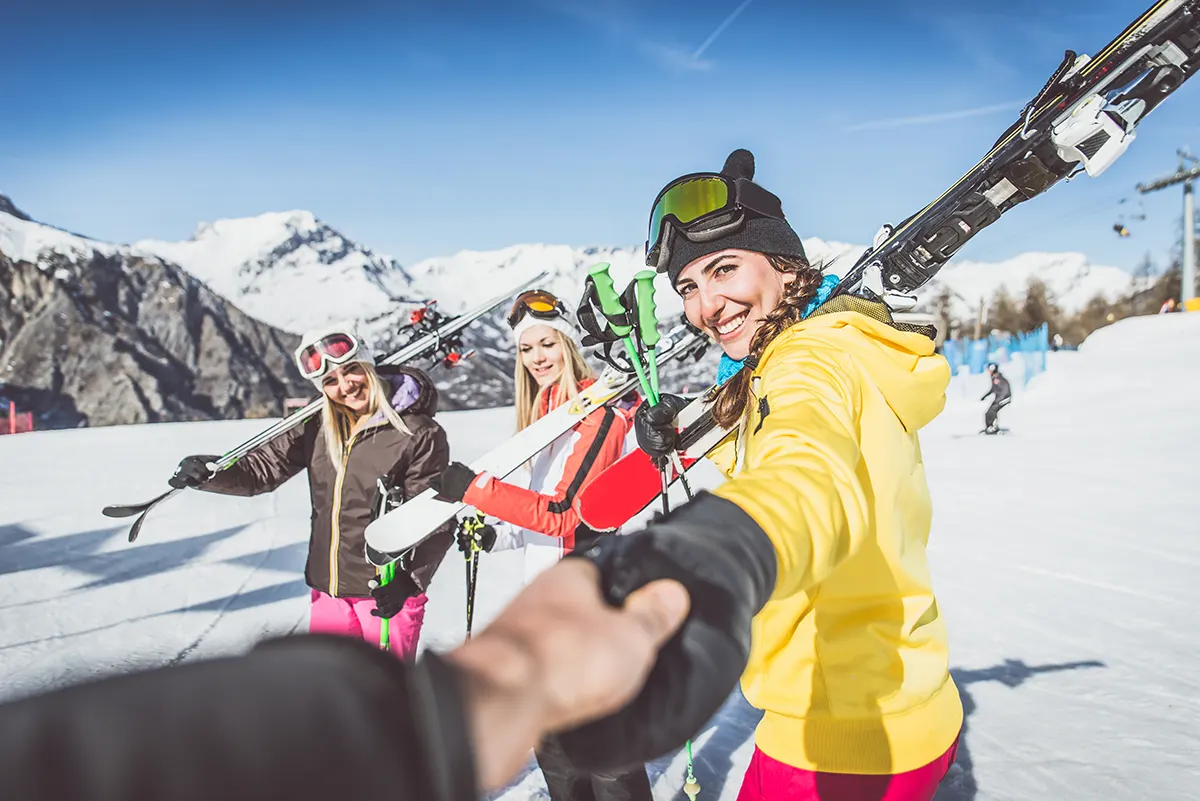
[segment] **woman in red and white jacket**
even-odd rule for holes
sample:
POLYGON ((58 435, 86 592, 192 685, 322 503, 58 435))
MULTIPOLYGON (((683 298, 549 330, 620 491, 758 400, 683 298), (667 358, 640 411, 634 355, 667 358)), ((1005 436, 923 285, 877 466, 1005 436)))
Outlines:
MULTIPOLYGON (((443 497, 464 501, 485 514, 498 519, 495 544, 489 550, 525 548, 525 583, 575 548, 580 519, 572 504, 580 489, 620 457, 632 416, 618 408, 598 408, 536 456, 524 470, 512 477, 517 483, 505 482, 487 473, 477 474, 461 462, 454 462, 431 484, 443 497)), ((575 338, 578 332, 568 311, 558 299, 544 290, 532 290, 517 297, 508 319, 518 351, 515 367, 515 404, 519 431, 569 400, 596 380, 594 371, 585 362, 575 338)))
MULTIPOLYGON (((486 550, 525 548, 525 583, 555 564, 577 545, 576 538, 588 535, 572 505, 577 493, 591 480, 620 457, 632 418, 620 409, 605 407, 597 409, 532 459, 526 471, 515 476, 522 484, 505 482, 486 473, 477 474, 461 462, 453 462, 431 484, 443 497, 463 501, 502 523, 494 526, 495 541, 482 543, 486 550)), ((574 397, 597 379, 575 343, 578 331, 567 309, 554 295, 542 290, 532 290, 517 297, 508 318, 518 352, 515 367, 515 404, 519 431, 574 397)), ((609 773, 587 775, 569 762, 554 737, 547 737, 535 751, 553 801, 594 798, 598 801, 651 801, 649 780, 643 765, 609 773)))

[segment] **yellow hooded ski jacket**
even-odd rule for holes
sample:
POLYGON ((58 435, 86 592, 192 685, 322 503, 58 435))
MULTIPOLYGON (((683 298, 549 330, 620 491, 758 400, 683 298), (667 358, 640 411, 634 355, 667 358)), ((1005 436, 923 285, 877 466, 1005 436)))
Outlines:
POLYGON ((960 697, 949 673, 947 634, 932 587, 925 551, 931 524, 931 503, 917 433, 943 409, 950 368, 927 335, 898 330, 884 306, 841 297, 781 334, 766 349, 752 375, 753 398, 738 440, 723 444, 713 460, 728 463, 736 446, 736 475, 714 492, 738 505, 756 520, 775 546, 779 576, 773 595, 753 621, 751 654, 741 684, 748 701, 766 712, 756 732, 756 744, 767 756, 808 771, 890 775, 922 767, 946 752, 959 734, 963 717, 960 697))

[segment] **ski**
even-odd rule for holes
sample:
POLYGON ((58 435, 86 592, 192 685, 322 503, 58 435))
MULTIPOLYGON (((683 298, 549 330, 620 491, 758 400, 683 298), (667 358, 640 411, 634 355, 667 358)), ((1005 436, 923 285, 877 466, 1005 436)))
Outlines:
MULTIPOLYGON (((505 478, 596 409, 621 398, 638 386, 638 376, 615 367, 608 367, 597 380, 568 403, 562 405, 470 464, 475 473, 486 472, 498 478, 505 478)), ((468 505, 462 502, 441 500, 434 489, 430 488, 370 523, 365 531, 367 559, 376 566, 383 566, 419 544, 468 505)), ((661 338, 656 351, 659 364, 691 355, 698 357, 708 345, 708 339, 682 324, 661 338)))
MULTIPOLYGON (((1093 178, 1104 172, 1133 142, 1136 125, 1200 66, 1200 0, 1160 0, 1134 21, 1095 58, 1070 52, 1022 113, 1021 118, 1004 133, 984 158, 935 200, 897 226, 882 226, 873 244, 845 274, 830 298, 848 294, 879 298, 895 310, 907 310, 916 304, 916 294, 970 238, 1017 205, 1084 171, 1093 178)), ((663 478, 645 453, 636 451, 624 456, 582 489, 575 503, 583 521, 596 530, 615 530, 661 496, 663 478)), ((701 455, 687 450, 681 454, 684 468, 701 455)), ((669 482, 677 479, 676 468, 669 468, 669 482)), ((677 427, 687 424, 681 413, 677 427)))
MULTIPOLYGON (((662 476, 649 455, 639 449, 634 449, 620 458, 583 487, 575 499, 575 508, 582 522, 594 530, 603 532, 616 530, 653 503, 662 494, 662 476)), ((715 393, 715 386, 682 409, 673 423, 680 434, 678 453, 680 465, 668 465, 668 487, 680 479, 680 466, 685 474, 731 432, 717 425, 710 412, 711 400, 715 393)))
POLYGON ((984 158, 939 197, 898 226, 882 226, 872 247, 859 258, 834 294, 865 294, 864 289, 900 311, 913 307, 916 294, 970 238, 1018 204, 1043 193, 1060 180, 1069 180, 1085 170, 1091 178, 1102 174, 1128 147, 1141 120, 1194 73, 1200 63, 1200 0, 1159 0, 1093 58, 1068 51, 1063 63, 984 158))
MULTIPOLYGON (((411 336, 409 342, 379 361, 381 365, 401 364, 420 358, 442 354, 443 362, 456 363, 461 359, 451 359, 461 345, 460 332, 473 322, 516 294, 545 279, 549 273, 544 272, 460 315, 448 318, 434 312, 431 303, 427 303, 410 317, 411 336)), ((252 438, 223 454, 213 465, 214 473, 227 469, 248 453, 292 429, 303 424, 322 408, 322 400, 318 398, 297 410, 252 438)), ((128 541, 132 543, 137 539, 147 514, 156 507, 182 491, 175 487, 148 501, 134 504, 115 504, 104 507, 101 513, 110 518, 138 517, 129 532, 128 541)))

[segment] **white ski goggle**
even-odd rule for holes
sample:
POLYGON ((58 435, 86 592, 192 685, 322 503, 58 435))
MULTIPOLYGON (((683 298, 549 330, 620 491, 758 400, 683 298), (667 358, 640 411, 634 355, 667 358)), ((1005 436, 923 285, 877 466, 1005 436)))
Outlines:
POLYGON ((295 357, 296 363, 304 378, 311 380, 321 377, 333 366, 340 365, 352 360, 359 350, 359 343, 353 335, 346 333, 333 333, 297 350, 295 357))

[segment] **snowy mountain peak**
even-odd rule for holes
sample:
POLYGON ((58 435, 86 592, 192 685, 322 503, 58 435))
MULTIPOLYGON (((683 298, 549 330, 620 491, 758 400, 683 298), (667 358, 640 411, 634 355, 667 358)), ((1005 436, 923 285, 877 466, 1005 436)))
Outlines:
POLYGON ((144 240, 134 244, 135 249, 174 261, 254 317, 288 331, 299 332, 332 319, 371 319, 392 311, 398 302, 410 301, 412 278, 401 264, 348 238, 307 211, 294 210, 202 223, 190 240, 179 242, 144 240))
POLYGON ((0 195, 0 253, 15 261, 45 264, 39 258, 44 254, 57 254, 65 257, 72 263, 88 258, 94 253, 105 255, 114 255, 123 251, 120 246, 92 239, 35 221, 15 207, 6 196, 0 195))
POLYGON ((322 225, 310 211, 293 210, 285 212, 272 212, 252 217, 219 219, 214 222, 200 222, 190 241, 210 241, 218 239, 231 243, 238 243, 245 247, 250 247, 255 243, 266 244, 297 233, 310 235, 322 225))
POLYGON ((0 193, 0 213, 4 213, 23 221, 33 221, 30 217, 15 206, 11 200, 7 195, 0 193))

